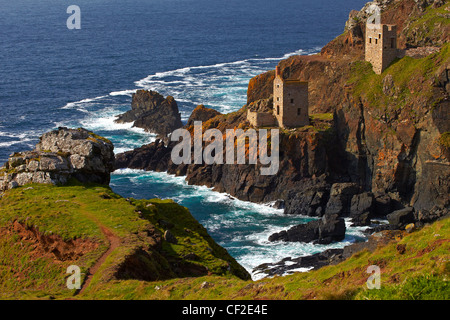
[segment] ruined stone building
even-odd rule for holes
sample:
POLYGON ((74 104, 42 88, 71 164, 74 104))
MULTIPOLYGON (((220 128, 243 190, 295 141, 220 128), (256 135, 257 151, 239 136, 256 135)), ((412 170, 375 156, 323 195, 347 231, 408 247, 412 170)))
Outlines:
POLYGON ((393 61, 398 56, 397 41, 397 29, 396 25, 378 24, 367 24, 366 27, 365 50, 365 60, 371 63, 374 71, 377 74, 381 74, 393 61))
POLYGON ((248 121, 255 127, 268 126, 278 126, 282 128, 292 128, 304 126, 309 124, 309 114, 308 110, 309 106, 308 101, 308 83, 309 82, 291 79, 283 79, 280 72, 280 69, 277 65, 274 83, 273 96, 273 113, 263 112, 256 112, 249 110, 247 114, 248 121))

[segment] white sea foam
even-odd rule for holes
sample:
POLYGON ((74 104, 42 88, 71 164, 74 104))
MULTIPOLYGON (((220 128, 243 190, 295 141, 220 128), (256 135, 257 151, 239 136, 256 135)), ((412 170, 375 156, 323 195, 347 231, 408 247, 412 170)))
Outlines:
POLYGON ((132 96, 132 94, 136 92, 136 89, 132 89, 130 90, 126 90, 110 92, 109 95, 114 97, 117 96, 132 96))
POLYGON ((32 141, 34 141, 34 139, 30 138, 26 138, 22 139, 13 141, 1 142, 0 143, 0 148, 9 147, 13 145, 20 144, 25 144, 29 146, 31 146, 33 145, 32 141))
MULTIPOLYGON (((298 50, 279 57, 259 58, 251 58, 237 61, 214 64, 189 67, 155 73, 135 82, 136 86, 144 89, 157 91, 165 95, 173 95, 177 101, 181 102, 190 103, 195 105, 204 104, 217 110, 224 113, 231 112, 243 106, 246 102, 246 93, 248 82, 251 78, 266 71, 274 68, 276 61, 282 60, 294 55, 311 53, 311 51, 298 50)), ((182 117, 185 122, 189 118, 190 110, 186 112, 182 112, 182 117)))
POLYGON ((99 96, 99 97, 83 99, 78 101, 68 103, 60 109, 75 109, 81 112, 88 113, 90 112, 85 108, 92 106, 93 103, 106 97, 108 96, 99 96))
MULTIPOLYGON (((317 245, 301 243, 269 242, 268 238, 272 233, 287 229, 292 226, 305 221, 305 217, 284 216, 283 210, 273 208, 270 203, 260 204, 239 200, 225 193, 218 193, 207 187, 188 185, 184 177, 179 177, 162 172, 150 172, 128 169, 114 171, 113 176, 129 180, 131 185, 140 186, 149 181, 153 184, 162 183, 175 185, 182 188, 174 188, 173 195, 163 195, 180 203, 198 197, 205 207, 220 203, 228 209, 218 213, 211 213, 206 220, 202 222, 209 232, 227 233, 231 229, 239 231, 226 235, 220 244, 232 252, 240 252, 235 258, 250 272, 259 264, 277 262, 288 256, 297 257, 311 254, 333 247, 342 247, 361 234, 361 230, 350 228, 346 239, 339 244, 317 245), (255 231, 249 232, 246 229, 255 231)), ((277 58, 253 58, 237 61, 204 66, 189 67, 156 73, 133 83, 139 88, 155 90, 164 95, 173 95, 179 104, 182 119, 186 122, 191 112, 189 104, 204 104, 224 113, 234 111, 246 103, 246 89, 250 78, 275 67, 276 61, 298 54, 309 54, 309 51, 299 50, 277 58)), ((132 95, 137 89, 110 92, 108 96, 103 96, 92 99, 85 99, 74 103, 72 107, 87 110, 87 115, 80 123, 89 130, 106 132, 106 138, 121 137, 117 144, 113 139, 116 153, 127 151, 147 140, 155 139, 155 135, 149 134, 142 129, 133 127, 131 123, 121 124, 114 122, 117 115, 129 109, 129 102, 125 106, 124 99, 132 95), (121 131, 129 132, 125 136, 121 131), (98 102, 101 108, 95 107, 98 102)), ((254 280, 262 275, 253 275, 254 280)))

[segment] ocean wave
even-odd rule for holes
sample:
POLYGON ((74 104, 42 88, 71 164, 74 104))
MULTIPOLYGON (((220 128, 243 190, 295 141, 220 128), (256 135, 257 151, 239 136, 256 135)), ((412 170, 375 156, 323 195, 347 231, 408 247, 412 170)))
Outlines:
POLYGON ((60 109, 66 110, 69 109, 75 109, 81 112, 88 113, 90 112, 86 109, 86 108, 90 106, 95 102, 102 99, 108 97, 106 96, 97 96, 99 97, 92 98, 88 98, 73 102, 68 103, 60 109))
POLYGON ((23 139, 13 141, 1 142, 0 143, 0 148, 4 148, 9 147, 13 145, 20 144, 24 144, 31 147, 32 146, 35 144, 33 143, 36 139, 29 138, 25 138, 23 139))
MULTIPOLYGON (((252 77, 274 68, 276 64, 276 62, 294 55, 305 54, 310 54, 316 50, 305 50, 301 49, 287 54, 280 57, 258 58, 250 58, 237 61, 220 63, 208 65, 195 66, 155 73, 135 82, 136 86, 144 89, 157 91, 165 95, 170 95, 180 102, 192 103, 193 105, 204 104, 217 110, 223 113, 234 111, 243 106, 246 102, 246 93, 248 82, 252 77)), ((186 121, 189 115, 183 115, 186 121)))
POLYGON ((132 94, 136 92, 136 89, 129 89, 131 90, 114 91, 109 93, 109 96, 114 96, 112 97, 119 96, 132 96, 132 94))

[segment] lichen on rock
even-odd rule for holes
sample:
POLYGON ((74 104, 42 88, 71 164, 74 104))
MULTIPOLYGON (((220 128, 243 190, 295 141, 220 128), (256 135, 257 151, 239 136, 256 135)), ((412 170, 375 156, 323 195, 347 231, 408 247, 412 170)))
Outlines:
POLYGON ((2 191, 31 183, 58 184, 66 184, 72 177, 84 183, 90 183, 109 184, 110 176, 114 166, 114 148, 111 142, 83 128, 76 129, 58 128, 58 129, 44 134, 40 139, 34 150, 14 153, 0 170, 0 191, 2 191))

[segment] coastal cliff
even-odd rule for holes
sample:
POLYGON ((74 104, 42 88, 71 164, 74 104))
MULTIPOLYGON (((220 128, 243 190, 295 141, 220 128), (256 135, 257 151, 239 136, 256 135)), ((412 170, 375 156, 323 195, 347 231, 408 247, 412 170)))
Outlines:
MULTIPOLYGON (((399 43, 405 51, 404 56, 396 61, 380 75, 376 75, 369 64, 363 61, 365 8, 359 12, 351 12, 343 34, 324 47, 320 53, 312 56, 294 56, 279 63, 283 77, 307 79, 310 83, 311 95, 310 126, 280 130, 280 166, 277 175, 261 176, 259 165, 175 165, 171 159, 171 150, 176 145, 163 136, 182 124, 160 127, 160 140, 114 157, 112 143, 88 130, 61 128, 43 135, 34 150, 14 153, 0 171, 0 298, 12 299, 380 299, 449 299, 449 171, 450 139, 448 99, 449 86, 448 7, 448 1, 379 0, 386 22, 398 24, 399 43), (356 243, 341 249, 329 249, 311 256, 287 257, 280 262, 263 264, 253 270, 270 276, 294 274, 251 282, 249 273, 209 236, 205 228, 194 219, 187 209, 169 200, 124 198, 109 189, 110 173, 116 168, 134 168, 167 172, 186 177, 189 183, 209 186, 242 199, 257 202, 268 202, 290 214, 299 214, 317 217, 313 221, 271 234, 268 241, 297 241, 328 244, 345 238, 347 220, 353 225, 367 226, 368 241, 356 243), (380 290, 367 290, 368 266, 380 267, 382 286, 380 290), (80 267, 81 289, 68 289, 69 274, 66 268, 74 265, 80 267), (390 221, 387 225, 371 224, 380 217, 390 221), (299 268, 307 268, 315 271, 298 273, 299 268)), ((200 105, 194 111, 185 127, 192 133, 194 121, 203 121, 203 130, 252 129, 246 118, 247 109, 269 112, 273 109, 272 89, 274 72, 270 71, 251 79, 248 90, 248 103, 236 112, 224 115, 200 105)), ((125 121, 145 122, 151 132, 159 123, 158 114, 168 105, 177 119, 174 99, 143 90, 134 95, 132 111, 123 116, 125 121)))
MULTIPOLYGON (((449 70, 450 56, 447 38, 449 4, 441 1, 428 2, 404 0, 400 1, 380 1, 383 22, 398 25, 399 44, 404 58, 397 59, 381 76, 374 73, 369 63, 364 61, 364 29, 367 5, 361 11, 351 13, 344 33, 325 46, 320 53, 309 56, 294 56, 280 62, 279 66, 283 78, 303 79, 309 82, 311 125, 293 130, 280 130, 280 168, 275 176, 260 176, 258 165, 174 165, 169 156, 174 143, 166 145, 159 141, 116 156, 116 168, 132 168, 161 171, 184 176, 189 183, 209 186, 220 192, 226 192, 240 199, 258 202, 281 200, 284 204, 286 213, 322 216, 327 212, 336 211, 342 216, 355 216, 359 213, 351 208, 352 197, 368 193, 373 202, 372 214, 384 217, 389 213, 407 206, 415 209, 416 223, 421 224, 420 216, 440 216, 448 212, 450 171, 448 146, 449 118, 449 70), (344 198, 332 196, 330 191, 344 183, 354 183, 358 189, 344 198)), ((251 128, 245 117, 247 109, 261 108, 271 110, 274 70, 251 79, 248 88, 248 103, 238 111, 225 115, 219 115, 203 123, 203 130, 214 128, 221 130, 251 128)), ((192 132, 192 125, 185 127, 192 132)))
POLYGON ((178 106, 174 98, 171 95, 165 98, 156 91, 138 90, 132 95, 131 109, 123 114, 119 115, 114 122, 121 123, 133 122, 134 127, 142 128, 146 131, 156 133, 158 136, 165 137, 176 129, 182 127, 181 117, 179 111, 178 106))
POLYGON ((0 191, 11 189, 31 183, 48 183, 56 185, 63 185, 73 178, 86 183, 95 183, 109 185, 110 179, 110 174, 114 167, 114 146, 110 141, 82 128, 77 129, 59 128, 41 136, 39 142, 33 151, 17 152, 12 154, 4 166, 0 167, 0 191))

